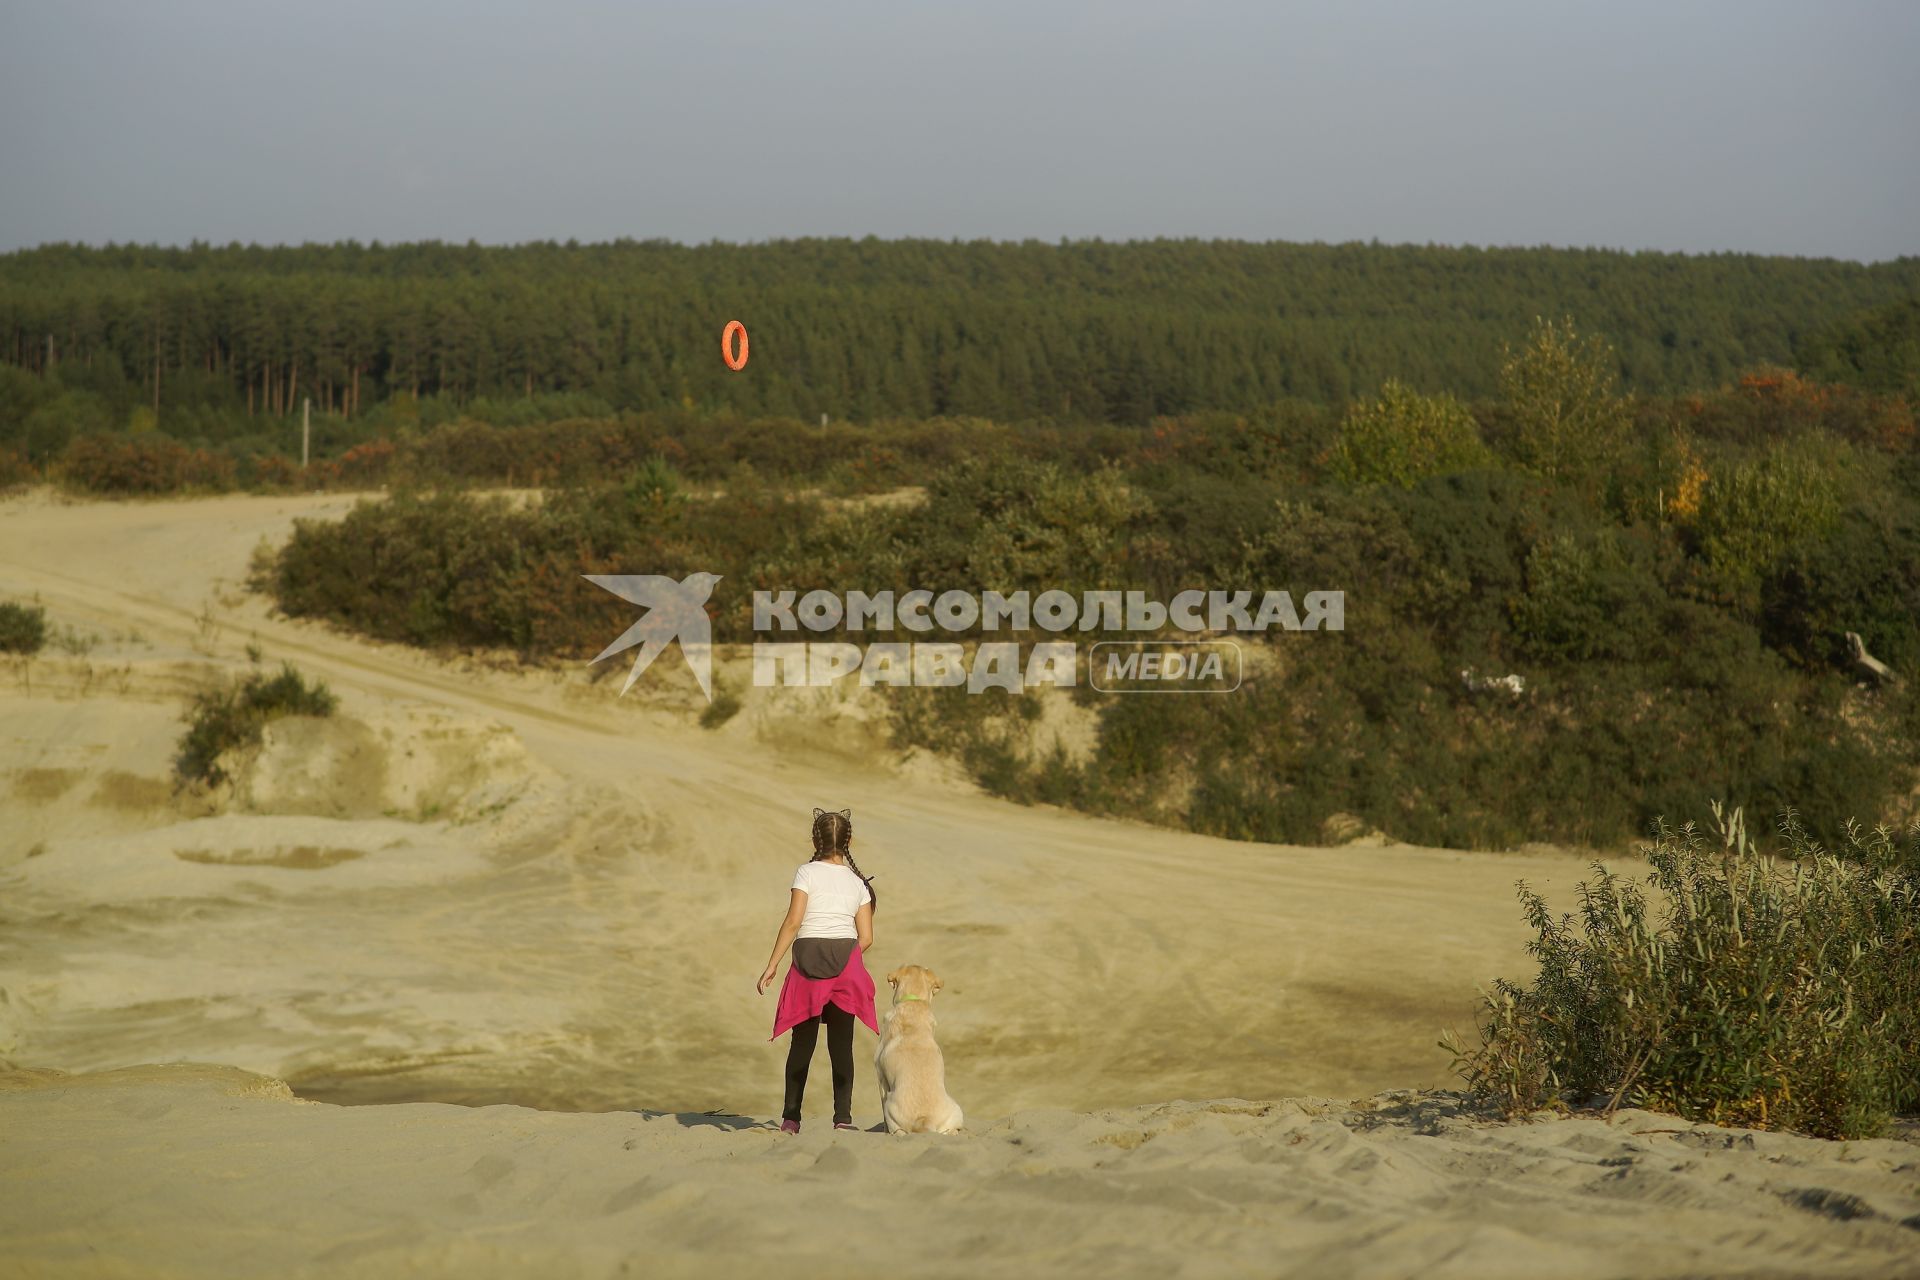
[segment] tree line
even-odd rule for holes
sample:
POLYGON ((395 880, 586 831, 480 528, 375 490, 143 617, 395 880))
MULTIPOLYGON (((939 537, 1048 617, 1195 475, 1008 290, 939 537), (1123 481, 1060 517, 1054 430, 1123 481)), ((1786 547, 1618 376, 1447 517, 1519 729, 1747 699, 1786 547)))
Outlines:
POLYGON ((1746 255, 1200 241, 951 242, 868 238, 690 246, 659 241, 490 247, 452 244, 156 247, 51 245, 0 256, 0 363, 96 397, 119 415, 144 407, 166 431, 213 416, 283 416, 310 398, 317 412, 355 418, 382 401, 591 395, 611 410, 685 408, 804 418, 940 417, 1136 423, 1199 409, 1251 409, 1290 398, 1331 405, 1374 392, 1390 375, 1415 388, 1482 397, 1497 387, 1499 345, 1538 315, 1571 314, 1611 339, 1623 388, 1657 394, 1718 385, 1757 363, 1785 364, 1863 313, 1920 295, 1920 258, 1877 264, 1746 255), (753 338, 748 370, 729 373, 716 350, 722 325, 739 318, 753 338))

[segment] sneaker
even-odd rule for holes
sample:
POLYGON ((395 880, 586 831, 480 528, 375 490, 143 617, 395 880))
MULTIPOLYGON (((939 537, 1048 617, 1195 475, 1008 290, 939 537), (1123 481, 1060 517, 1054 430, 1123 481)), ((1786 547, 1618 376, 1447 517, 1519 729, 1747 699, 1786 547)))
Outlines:
POLYGON ((796 1134, 800 1132, 800 1123, 795 1120, 782 1118, 780 1128, 783 1133, 796 1134))
POLYGON ((835 1130, 856 1130, 857 1126, 849 1122, 835 1122, 834 1127, 835 1130))

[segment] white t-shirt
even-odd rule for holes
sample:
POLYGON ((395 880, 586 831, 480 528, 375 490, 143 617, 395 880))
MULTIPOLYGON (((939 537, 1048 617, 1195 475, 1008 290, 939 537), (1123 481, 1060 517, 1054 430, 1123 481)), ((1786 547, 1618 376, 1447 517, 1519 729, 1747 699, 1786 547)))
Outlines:
POLYGON ((863 881, 846 866, 822 861, 812 861, 800 866, 796 872, 791 887, 808 893, 806 911, 796 936, 800 938, 858 938, 854 915, 861 906, 871 901, 871 895, 863 881))

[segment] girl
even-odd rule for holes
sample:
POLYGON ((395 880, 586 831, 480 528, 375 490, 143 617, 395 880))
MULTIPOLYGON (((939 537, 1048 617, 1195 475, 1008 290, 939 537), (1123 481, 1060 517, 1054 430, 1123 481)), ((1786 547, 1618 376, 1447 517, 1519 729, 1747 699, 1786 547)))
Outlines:
POLYGON ((834 1094, 834 1128, 852 1130, 851 1107, 854 1070, 852 1052, 853 1022, 856 1015, 878 1034, 874 1005, 875 988, 861 957, 871 947, 874 894, 851 856, 851 810, 831 812, 815 808, 812 830, 813 856, 794 876, 788 910, 757 988, 762 994, 774 979, 780 959, 791 944, 794 957, 779 995, 772 1038, 792 1028, 781 1131, 799 1132, 802 1099, 821 1024, 826 1025, 834 1094))

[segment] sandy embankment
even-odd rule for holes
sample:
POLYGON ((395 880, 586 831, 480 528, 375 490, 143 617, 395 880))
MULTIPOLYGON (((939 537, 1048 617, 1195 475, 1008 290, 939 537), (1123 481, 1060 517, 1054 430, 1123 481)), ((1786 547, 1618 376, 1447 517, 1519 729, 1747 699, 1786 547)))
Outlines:
MULTIPOLYGON (((1436 1034, 1471 1018, 1474 985, 1528 965, 1511 885, 1523 875, 1563 903, 1582 863, 1559 854, 1480 855, 1395 847, 1308 849, 1238 844, 985 799, 932 762, 889 759, 867 704, 803 691, 761 691, 720 731, 699 730, 683 668, 654 672, 623 702, 581 671, 533 672, 437 659, 276 618, 239 587, 255 543, 350 501, 327 496, 142 504, 0 503, 0 598, 35 596, 82 642, 3 670, 0 711, 0 1065, 86 1071, 179 1060, 226 1064, 286 1080, 306 1099, 415 1105, 340 1109, 153 1082, 0 1095, 0 1241, 82 1266, 79 1239, 131 1260, 236 1275, 372 1256, 452 1271, 468 1260, 501 1271, 571 1247, 584 1268, 645 1267, 641 1239, 677 1259, 762 1256, 851 1201, 870 1257, 892 1233, 939 1242, 946 1258, 1158 1260, 1199 1248, 1263 1274, 1290 1258, 1360 1257, 1369 1269, 1480 1274, 1525 1238, 1537 1275, 1570 1258, 1592 1272, 1660 1274, 1601 1262, 1604 1239, 1668 1241, 1682 1272, 1873 1270, 1912 1213, 1913 1147, 1621 1132, 1650 1122, 1504 1128, 1349 1115, 1219 1112, 1102 1111, 1161 1099, 1364 1095, 1449 1082, 1436 1034), (874 968, 924 962, 947 977, 939 1011, 951 1086, 976 1129, 958 1142, 901 1144, 810 1129, 798 1142, 631 1112, 772 1114, 783 1046, 766 1042, 771 1002, 753 991, 814 804, 853 807, 862 865, 881 879, 874 968), (281 721, 217 806, 172 795, 167 775, 181 707, 192 688, 249 666, 248 645, 324 678, 342 697, 333 721, 281 721), (577 1115, 444 1105, 506 1103, 611 1114, 577 1115)), ((876 1118, 866 1038, 854 1118, 876 1118)))

